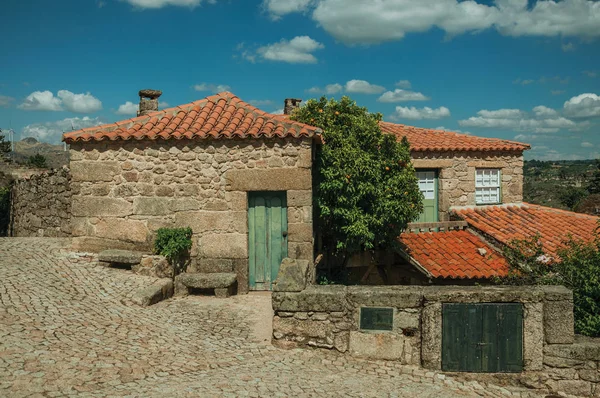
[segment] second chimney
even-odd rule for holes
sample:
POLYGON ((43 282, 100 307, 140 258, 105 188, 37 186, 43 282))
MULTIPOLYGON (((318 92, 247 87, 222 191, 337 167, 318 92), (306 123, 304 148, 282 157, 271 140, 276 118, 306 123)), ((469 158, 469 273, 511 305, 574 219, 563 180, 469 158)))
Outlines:
POLYGON ((293 111, 293 110, 297 109, 302 101, 301 99, 287 98, 286 98, 284 102, 284 114, 286 115, 290 115, 293 111))
POLYGON ((158 111, 158 98, 162 95, 162 91, 158 90, 147 89, 139 91, 140 101, 137 116, 142 116, 155 111, 158 111))

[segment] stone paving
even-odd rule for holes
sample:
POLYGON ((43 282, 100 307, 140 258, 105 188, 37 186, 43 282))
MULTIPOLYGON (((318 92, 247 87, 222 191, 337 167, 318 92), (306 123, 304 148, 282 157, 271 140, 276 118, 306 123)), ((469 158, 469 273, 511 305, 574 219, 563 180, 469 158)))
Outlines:
POLYGON ((195 296, 171 299, 146 308, 137 307, 129 300, 136 290, 153 282, 152 278, 135 275, 127 271, 98 266, 93 256, 68 252, 69 241, 64 239, 34 238, 0 238, 0 397, 124 396, 141 397, 165 396, 216 397, 431 397, 440 398, 492 396, 544 397, 539 392, 513 387, 500 387, 476 381, 470 381, 387 362, 361 360, 319 350, 279 350, 270 345, 270 295, 263 293, 236 296, 226 299, 195 296))

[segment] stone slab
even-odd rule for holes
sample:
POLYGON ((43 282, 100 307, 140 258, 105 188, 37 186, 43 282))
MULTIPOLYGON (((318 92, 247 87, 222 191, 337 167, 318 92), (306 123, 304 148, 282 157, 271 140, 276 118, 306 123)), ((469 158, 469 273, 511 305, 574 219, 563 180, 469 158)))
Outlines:
POLYGON ((545 340, 547 344, 569 344, 574 342, 574 324, 573 301, 568 301, 545 301, 544 306, 544 328, 545 340))
POLYGON ((346 310, 346 297, 347 287, 334 285, 322 286, 310 286, 300 292, 273 292, 272 297, 273 309, 276 311, 287 311, 291 312, 306 311, 320 311, 324 312, 335 311, 337 312, 346 310))
POLYGON ((298 168, 274 168, 272 169, 244 169, 238 170, 234 169, 226 172, 225 177, 229 185, 229 190, 236 191, 277 191, 300 190, 312 190, 312 178, 310 169, 298 168))
POLYGON ((112 263, 127 264, 139 264, 142 259, 143 253, 135 251, 121 250, 115 249, 101 251, 98 255, 98 260, 102 262, 112 263))
POLYGON ((277 278, 273 285, 273 291, 278 292, 300 292, 306 288, 309 268, 309 262, 306 260, 295 260, 288 258, 284 258, 280 266, 277 278))
POLYGON ((216 289, 227 288, 235 284, 237 279, 235 273, 211 273, 207 274, 199 273, 184 273, 179 275, 175 278, 178 283, 180 283, 189 288, 204 289, 216 289))
POLYGON ((415 308, 421 306, 423 299, 423 288, 418 286, 350 286, 348 289, 348 301, 357 307, 365 306, 384 307, 407 308, 415 308))
POLYGON ((173 281, 169 279, 160 279, 151 285, 135 292, 131 299, 134 303, 143 307, 149 306, 172 296, 174 288, 173 281))

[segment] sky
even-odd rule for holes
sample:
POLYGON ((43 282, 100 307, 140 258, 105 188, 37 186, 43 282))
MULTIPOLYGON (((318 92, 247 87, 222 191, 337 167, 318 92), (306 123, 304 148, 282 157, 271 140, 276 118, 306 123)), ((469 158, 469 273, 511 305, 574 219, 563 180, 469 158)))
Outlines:
POLYGON ((189 103, 225 89, 269 113, 281 113, 285 98, 351 97, 360 105, 381 113, 386 121, 530 143, 525 159, 591 159, 600 157, 600 1, 584 0, 466 0, 25 0, 2 0, 3 22, 0 27, 0 129, 13 129, 17 140, 31 135, 44 142, 59 143, 63 132, 134 117, 139 103, 138 90, 148 88, 163 90, 160 108, 189 103))

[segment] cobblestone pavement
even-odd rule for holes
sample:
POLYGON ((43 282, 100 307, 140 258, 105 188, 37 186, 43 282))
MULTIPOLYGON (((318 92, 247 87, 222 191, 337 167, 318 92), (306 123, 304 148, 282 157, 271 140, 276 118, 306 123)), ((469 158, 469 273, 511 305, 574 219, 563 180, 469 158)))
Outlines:
POLYGON ((68 239, 0 238, 0 397, 119 396, 267 397, 280 396, 307 397, 449 397, 508 396, 537 397, 536 393, 525 389, 505 388, 455 378, 389 362, 361 360, 323 351, 276 349, 269 344, 266 324, 270 322, 270 298, 268 294, 252 294, 223 299, 195 296, 168 300, 146 308, 135 307, 129 300, 135 290, 152 282, 152 278, 138 276, 126 271, 98 266, 92 257, 67 251, 68 239))

